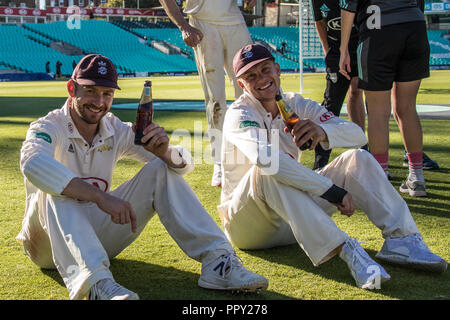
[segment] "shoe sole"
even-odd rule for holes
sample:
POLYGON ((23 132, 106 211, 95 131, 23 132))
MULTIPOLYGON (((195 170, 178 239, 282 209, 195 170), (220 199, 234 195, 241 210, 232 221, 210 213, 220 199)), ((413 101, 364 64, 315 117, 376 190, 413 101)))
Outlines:
POLYGON ((388 256, 377 254, 375 257, 380 260, 390 264, 397 265, 414 269, 436 273, 442 273, 446 271, 448 266, 447 261, 443 260, 437 263, 424 263, 409 261, 406 259, 402 259, 397 256, 388 256))
POLYGON ((266 290, 268 286, 268 283, 260 283, 243 287, 222 287, 205 281, 201 279, 198 280, 198 285, 203 288, 207 289, 218 290, 226 291, 243 292, 256 292, 260 293, 262 291, 266 290))
POLYGON ((408 188, 405 189, 400 186, 399 189, 399 191, 403 193, 408 194, 411 196, 416 197, 425 197, 427 196, 427 192, 425 191, 415 191, 408 188))

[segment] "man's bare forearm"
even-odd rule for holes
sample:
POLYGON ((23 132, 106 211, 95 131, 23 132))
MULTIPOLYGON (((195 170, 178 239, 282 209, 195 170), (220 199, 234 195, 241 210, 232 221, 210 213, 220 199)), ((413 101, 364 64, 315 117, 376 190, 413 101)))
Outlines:
POLYGON ((352 28, 355 15, 355 13, 344 10, 341 9, 341 41, 340 50, 341 52, 347 50, 351 33, 352 28))
POLYGON ((181 30, 185 29, 185 28, 188 24, 179 8, 176 3, 175 0, 159 0, 160 3, 163 7, 168 16, 175 25, 181 30))
POLYGON ((322 45, 325 56, 328 53, 329 47, 327 35, 327 33, 325 21, 323 18, 322 20, 316 21, 315 24, 316 29, 319 37, 319 39, 322 45))
POLYGON ((61 194, 62 195, 78 200, 87 201, 97 203, 99 202, 102 196, 103 191, 81 179, 82 178, 73 178, 69 183, 64 189, 61 194))

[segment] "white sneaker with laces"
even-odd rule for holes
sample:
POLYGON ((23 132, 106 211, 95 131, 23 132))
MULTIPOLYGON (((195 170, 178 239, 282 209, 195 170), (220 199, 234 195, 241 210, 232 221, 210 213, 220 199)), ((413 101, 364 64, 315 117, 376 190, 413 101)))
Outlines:
POLYGON ((380 251, 377 253, 376 258, 387 262, 417 269, 440 273, 446 272, 448 263, 443 259, 430 251, 423 239, 419 234, 415 234, 409 236, 398 238, 393 238, 387 237, 380 251))
POLYGON ((210 263, 202 266, 202 272, 197 284, 203 288, 221 290, 225 290, 249 292, 259 292, 266 289, 268 286, 268 280, 264 277, 254 273, 244 268, 239 258, 234 254, 222 255, 210 263))
POLYGON ((420 180, 413 181, 408 179, 399 187, 399 191, 403 193, 406 193, 413 197, 423 197, 427 196, 426 188, 426 184, 425 181, 418 181, 420 180))
POLYGON ((221 187, 222 173, 221 168, 221 164, 219 163, 215 163, 211 182, 211 186, 220 187, 221 187))
POLYGON ((117 283, 113 280, 109 278, 103 279, 99 281, 91 287, 88 297, 89 300, 139 300, 139 296, 135 293, 125 288, 117 283))
POLYGON ((364 289, 381 289, 381 283, 389 280, 390 276, 384 269, 384 268, 373 260, 361 246, 356 239, 348 239, 343 246, 339 255, 346 263, 349 268, 352 275, 355 280, 357 286, 364 289))

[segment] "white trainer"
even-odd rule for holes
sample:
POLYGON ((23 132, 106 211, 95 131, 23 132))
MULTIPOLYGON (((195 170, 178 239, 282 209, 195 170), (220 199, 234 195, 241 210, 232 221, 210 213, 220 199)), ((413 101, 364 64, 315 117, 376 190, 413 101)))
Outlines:
POLYGON ((439 273, 446 272, 448 264, 443 258, 431 252, 421 236, 417 234, 406 236, 407 237, 395 238, 387 237, 381 249, 375 257, 386 262, 401 265, 406 267, 439 273))
POLYGON ((356 239, 348 239, 345 243, 339 255, 346 263, 349 268, 352 275, 355 280, 357 286, 364 289, 381 289, 381 283, 389 280, 390 276, 383 267, 374 261, 361 246, 356 239))
POLYGON ((268 280, 264 277, 254 273, 244 268, 239 258, 234 254, 223 255, 210 263, 202 266, 202 273, 198 281, 198 285, 203 288, 221 290, 226 290, 248 292, 259 292, 265 290, 268 286, 268 280))
POLYGON ((211 182, 211 186, 217 187, 221 187, 222 179, 221 163, 214 163, 214 168, 211 182))
POLYGON ((88 297, 89 300, 139 300, 139 296, 135 293, 125 288, 114 281, 114 280, 107 278, 108 279, 103 279, 99 281, 91 287, 88 297))

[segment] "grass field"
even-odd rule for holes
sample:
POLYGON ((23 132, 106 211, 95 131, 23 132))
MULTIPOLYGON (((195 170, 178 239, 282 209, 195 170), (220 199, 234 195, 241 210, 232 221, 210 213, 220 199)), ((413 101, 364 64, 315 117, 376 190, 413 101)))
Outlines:
MULTIPOLYGON (((393 279, 384 285, 382 290, 366 291, 357 288, 344 262, 337 257, 315 269, 298 245, 260 251, 236 251, 247 267, 267 277, 270 281, 269 289, 261 294, 236 295, 202 289, 197 286, 201 265, 184 255, 165 230, 156 215, 148 225, 138 240, 111 261, 111 269, 118 282, 139 294, 142 299, 186 299, 190 300, 223 299, 267 300, 312 299, 366 299, 370 300, 391 299, 450 299, 450 272, 440 275, 431 275, 384 264, 393 279)), ((24 210, 25 193, 22 176, 19 169, 19 150, 30 122, 63 104, 67 95, 64 81, 30 82, 0 83, 0 224, 0 299, 68 299, 68 294, 57 271, 40 270, 24 255, 21 245, 14 239, 20 229, 24 210)), ((450 122, 446 120, 422 120, 425 151, 440 164, 441 170, 425 172, 429 197, 419 198, 404 197, 410 207, 416 222, 430 248, 445 259, 450 259, 450 122)), ((359 210, 350 219, 338 214, 334 215, 335 222, 352 237, 358 237, 372 258, 380 248, 383 242, 380 231, 359 210)), ((198 77, 153 78, 153 99, 202 99, 201 86, 198 77)), ((185 177, 211 216, 220 224, 216 208, 220 198, 220 189, 209 186, 213 166, 208 163, 199 163, 194 171, 185 177)), ((429 79, 423 81, 418 99, 418 104, 450 104, 450 71, 434 71, 429 79)), ((169 133, 181 128, 193 131, 195 121, 200 121, 205 132, 207 127, 204 112, 155 112, 155 121, 164 126, 169 133)), ((402 142, 396 123, 391 119, 390 169, 395 178, 392 182, 397 189, 407 174, 407 168, 402 167, 402 142)), ((119 84, 123 90, 117 92, 115 103, 136 102, 140 96, 143 79, 122 79, 119 84)), ((325 83, 323 74, 306 74, 304 84, 305 96, 321 102, 325 83)), ((113 180, 113 189, 130 178, 138 171, 142 164, 129 160, 121 160, 117 166, 113 180)), ((299 75, 288 74, 282 76, 282 85, 285 91, 299 91, 299 75)), ((114 111, 124 121, 135 121, 135 111, 114 111)), ((303 162, 311 168, 314 152, 305 152, 303 162)), ((232 98, 232 88, 227 84, 227 97, 232 98)), ((341 153, 343 149, 334 149, 331 157, 341 153)), ((205 139, 203 146, 207 151, 208 145, 205 139)))

